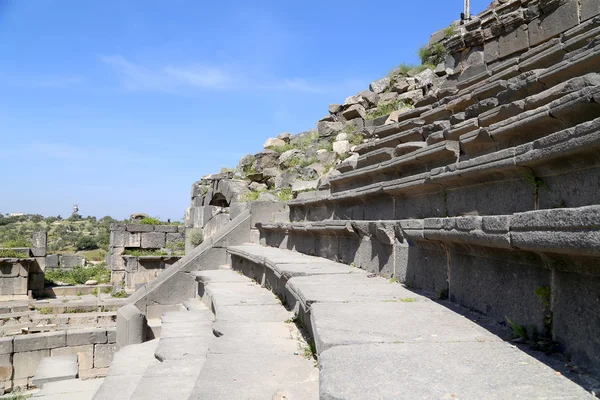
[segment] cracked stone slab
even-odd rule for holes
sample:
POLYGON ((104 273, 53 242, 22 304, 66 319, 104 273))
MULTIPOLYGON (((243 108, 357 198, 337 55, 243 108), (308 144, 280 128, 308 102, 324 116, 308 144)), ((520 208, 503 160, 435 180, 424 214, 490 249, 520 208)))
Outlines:
POLYGON ((367 389, 371 399, 489 399, 575 399, 592 398, 585 390, 544 364, 509 344, 492 342, 465 343, 375 344, 338 346, 327 350, 320 355, 320 400, 363 400, 367 389))

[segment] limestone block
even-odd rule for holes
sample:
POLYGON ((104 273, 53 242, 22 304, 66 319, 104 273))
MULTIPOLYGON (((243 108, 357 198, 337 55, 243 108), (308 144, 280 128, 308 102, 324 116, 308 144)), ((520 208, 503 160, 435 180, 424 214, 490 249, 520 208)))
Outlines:
POLYGON ((112 254, 108 256, 107 257, 108 263, 108 267, 113 271, 123 271, 126 269, 124 257, 121 255, 116 254, 112 254))
POLYGON ((77 266, 83 266, 85 263, 85 259, 83 256, 71 255, 61 255, 60 258, 60 267, 63 269, 71 269, 77 266))
POLYGON ((35 334, 15 336, 13 344, 15 353, 22 352, 45 349, 50 349, 60 347, 64 347, 66 344, 66 335, 64 331, 60 331, 56 332, 52 332, 35 334))
POLYGON ((597 0, 581 0, 581 22, 585 21, 595 16, 600 14, 600 2, 597 0))
POLYGON ((41 231, 39 232, 34 232, 32 238, 33 246, 31 249, 33 256, 38 257, 42 257, 46 256, 47 238, 47 231, 41 231))
POLYGON ((86 345, 76 346, 59 348, 51 350, 51 356, 58 356, 78 354, 79 370, 85 370, 93 368, 94 350, 94 344, 88 344, 86 345))
POLYGON ((0 338, 0 355, 9 354, 13 353, 13 337, 3 337, 5 338, 0 338))
POLYGON ((116 349, 116 343, 110 344, 96 344, 94 347, 94 359, 93 368, 104 368, 109 367, 116 349))
POLYGON ((126 232, 122 231, 111 231, 110 234, 110 247, 124 247, 125 245, 125 238, 126 232))
POLYGON ((391 81, 389 77, 385 77, 370 83, 369 87, 371 91, 376 93, 379 94, 383 93, 389 86, 391 81))
POLYGON ((154 229, 155 232, 173 233, 177 233, 178 231, 178 226, 174 225, 156 225, 154 229))
POLYGON ((554 10, 549 14, 540 19, 536 19, 529 23, 529 40, 530 46, 535 46, 554 36, 566 31, 579 23, 579 11, 578 0, 568 0, 562 5, 554 10))
POLYGON ((123 247, 140 247, 141 245, 141 233, 135 232, 124 232, 124 238, 123 247))
POLYGON ((511 32, 510 32, 501 36, 498 39, 499 51, 499 57, 503 58, 514 53, 525 50, 529 47, 529 37, 527 27, 527 25, 522 25, 511 32))
POLYGON ((13 366, 14 370, 13 375, 13 379, 15 382, 15 386, 17 386, 17 380, 33 377, 42 358, 50 356, 50 349, 45 349, 43 350, 39 350, 13 353, 13 366))
POLYGON ((365 109, 362 105, 356 104, 354 104, 344 111, 343 110, 342 114, 346 120, 350 120, 356 118, 364 118, 366 113, 365 109))
POLYGON ((126 272, 124 271, 114 271, 114 269, 111 273, 111 284, 114 285, 119 286, 123 286, 125 281, 125 276, 126 272))
POLYGON ((343 141, 337 141, 333 142, 333 151, 338 154, 342 154, 347 153, 350 151, 351 146, 350 142, 346 140, 341 140, 343 141))
POLYGON ((109 327, 111 328, 107 328, 106 333, 107 331, 107 343, 116 343, 116 327, 109 327))
POLYGON ((269 149, 273 148, 282 147, 286 145, 285 141, 282 140, 277 138, 268 138, 264 144, 263 143, 263 148, 265 149, 269 149))
POLYGON ((0 263, 0 278, 7 278, 18 277, 20 274, 22 266, 20 263, 0 263))
POLYGON ((12 356, 11 354, 8 354, 4 355, 0 355, 0 382, 7 381, 11 380, 13 371, 12 356))
POLYGON ((75 346, 91 344, 102 344, 107 343, 107 337, 105 329, 97 328, 87 328, 85 329, 71 330, 67 332, 67 346, 75 346))
POLYGON ((343 124, 340 122, 327 122, 323 121, 318 123, 317 126, 319 137, 327 137, 335 135, 340 132, 343 128, 343 124))
POLYGON ((490 41, 489 41, 484 44, 484 58, 486 63, 488 64, 492 62, 497 60, 500 56, 500 50, 499 43, 498 39, 494 39, 490 41))
POLYGON ((126 259, 126 269, 125 269, 128 274, 131 273, 135 272, 138 270, 139 264, 137 257, 125 257, 126 259))
POLYGON ((146 233, 142 233, 141 238, 141 247, 145 249, 152 248, 162 248, 166 246, 166 234, 159 232, 150 232, 146 233))
POLYGON ((59 266, 59 256, 56 254, 46 255, 45 266, 47 268, 58 268, 59 266))
POLYGON ((154 225, 142 224, 128 224, 130 225, 126 225, 126 230, 129 232, 137 233, 142 232, 153 232, 154 230, 154 225))

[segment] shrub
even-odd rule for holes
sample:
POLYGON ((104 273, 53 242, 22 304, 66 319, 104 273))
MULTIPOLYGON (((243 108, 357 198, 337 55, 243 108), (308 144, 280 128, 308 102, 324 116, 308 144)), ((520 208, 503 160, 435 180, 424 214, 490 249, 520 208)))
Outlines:
POLYGON ((144 218, 138 222, 139 224, 154 225, 161 225, 162 223, 158 218, 146 217, 144 218))
POLYGON ((27 258, 30 256, 29 255, 25 253, 20 251, 16 251, 12 249, 0 249, 0 258, 27 258))
POLYGON ((192 229, 189 233, 189 240, 191 244, 195 247, 201 245, 204 239, 202 230, 198 228, 194 228, 196 229, 192 229))
POLYGON ((442 43, 435 43, 434 45, 421 47, 418 51, 419 56, 424 66, 434 66, 444 62, 447 55, 447 51, 442 43))
POLYGON ((96 280, 100 283, 108 283, 110 280, 110 272, 103 264, 91 267, 84 267, 78 266, 69 271, 58 269, 50 269, 45 271, 45 278, 48 283, 52 285, 59 281, 73 285, 79 285, 84 283, 89 280, 96 280))
POLYGON ((85 250, 90 250, 97 249, 98 247, 97 243, 96 238, 95 238, 91 236, 81 236, 77 241, 75 246, 78 251, 85 250))
POLYGON ((255 191, 250 191, 245 193, 240 197, 240 201, 248 203, 249 202, 253 202, 257 201, 259 197, 261 192, 255 191))
POLYGON ((454 23, 452 24, 443 30, 443 31, 445 38, 447 38, 453 36, 457 33, 457 27, 454 23))
POLYGON ((8 240, 3 243, 3 247, 11 248, 26 247, 31 247, 31 243, 27 240, 21 237, 17 237, 19 238, 8 240))

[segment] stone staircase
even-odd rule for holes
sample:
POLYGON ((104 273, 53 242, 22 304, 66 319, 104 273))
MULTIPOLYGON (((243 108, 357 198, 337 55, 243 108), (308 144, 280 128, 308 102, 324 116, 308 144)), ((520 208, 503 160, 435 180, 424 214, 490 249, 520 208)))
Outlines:
POLYGON ((428 398, 491 399, 520 398, 593 398, 591 394, 552 367, 552 360, 532 357, 451 308, 450 303, 435 301, 406 287, 363 270, 329 260, 292 251, 251 244, 228 247, 232 265, 220 269, 194 272, 199 288, 198 298, 185 301, 181 311, 165 312, 162 317, 161 338, 141 344, 127 346, 118 351, 107 375, 94 400, 115 399, 302 399, 405 399, 428 398), (318 370, 311 354, 311 347, 318 360, 318 370))

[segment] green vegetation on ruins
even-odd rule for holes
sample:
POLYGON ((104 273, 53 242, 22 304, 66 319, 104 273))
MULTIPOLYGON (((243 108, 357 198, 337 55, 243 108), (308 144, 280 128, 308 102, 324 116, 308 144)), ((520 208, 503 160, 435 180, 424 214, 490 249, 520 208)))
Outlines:
POLYGON ((75 267, 71 270, 55 269, 49 269, 45 271, 45 279, 47 284, 52 285, 56 285, 58 281, 72 285, 80 285, 89 280, 96 280, 99 284, 108 283, 110 280, 110 270, 106 269, 105 263, 102 263, 97 265, 88 267, 83 267, 79 266, 75 267))
POLYGON ((12 249, 0 249, 0 258, 27 258, 30 256, 24 252, 12 249))

